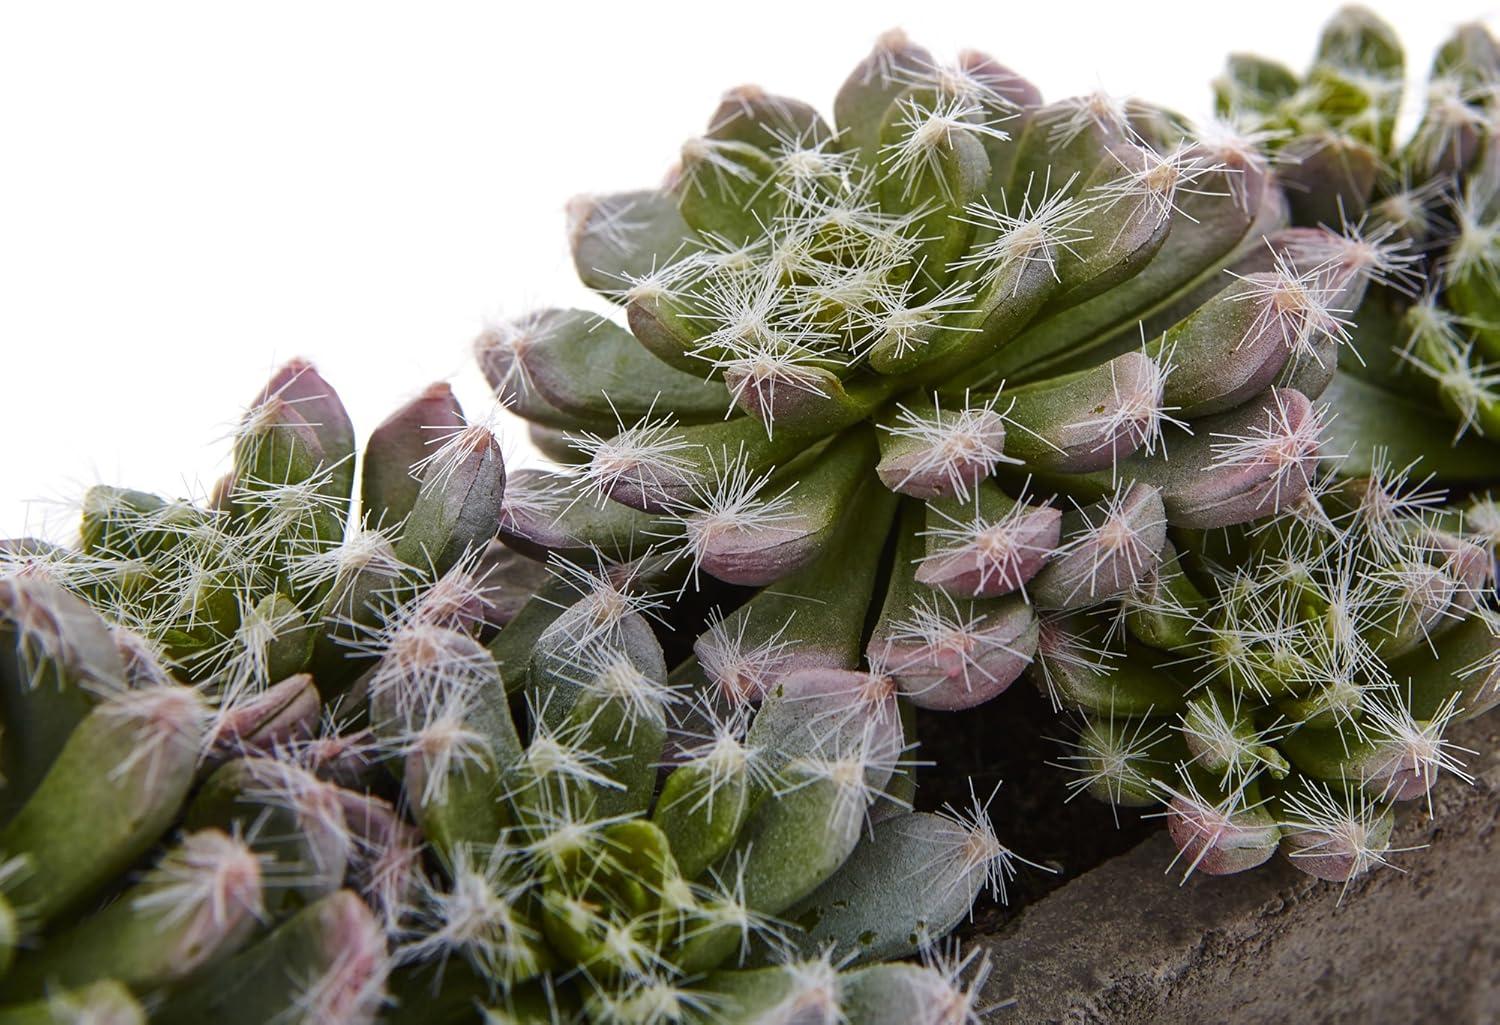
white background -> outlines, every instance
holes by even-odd
[[[1103,86],[1204,115],[1225,52],[1249,49],[1303,67],[1333,2],[988,2],[984,4],[759,2],[678,5],[546,3],[26,3],[2,0],[0,29],[0,535],[67,530],[68,500],[99,480],[177,494],[197,492],[223,466],[223,433],[277,362],[297,354],[312,358],[343,395],[361,435],[430,379],[449,378],[472,416],[489,409],[488,391],[470,362],[469,341],[486,317],[513,316],[539,304],[597,305],[574,281],[563,235],[563,204],[571,194],[654,184],[683,140],[700,129],[722,89],[748,81],[828,107],[839,83],[880,31],[898,24],[944,59],[966,46],[985,50],[1037,83],[1049,100]],[[1387,0],[1376,6],[1401,31],[1415,75],[1452,25],[1492,13],[1481,3]],[[526,446],[513,430],[508,446],[519,458]]]

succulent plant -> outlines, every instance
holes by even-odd
[[[1450,341],[1479,382],[1485,374],[1492,42],[1467,28],[1439,56],[1440,93],[1412,142],[1397,147],[1392,114],[1401,50],[1369,14],[1338,15],[1306,84],[1247,57],[1232,60],[1221,103],[1240,123],[1196,127],[1167,109],[1096,95],[1046,104],[1026,80],[972,51],[946,67],[896,32],[882,37],[837,95],[832,128],[808,105],[746,87],[730,93],[660,189],[581,199],[571,206],[574,256],[583,281],[624,309],[625,324],[581,310],[547,310],[486,329],[476,351],[495,392],[564,467],[507,472],[493,428],[467,419],[446,386],[433,385],[379,425],[356,460],[354,428],[332,388],[303,360],[277,371],[235,428],[232,471],[197,502],[102,486],[84,496],[77,545],[0,542],[0,1021],[240,1022],[973,1023],[987,963],[941,943],[986,889],[999,898],[1023,861],[996,837],[985,800],[916,811],[915,716],[976,707],[1025,677],[1077,726],[1060,761],[1075,791],[1163,815],[1186,872],[1239,872],[1282,852],[1307,873],[1345,883],[1392,858],[1392,808],[1465,771],[1448,726],[1500,703],[1500,620],[1494,592],[1500,465],[1486,392],[1427,372]]]
[[[1309,497],[1256,526],[1232,528],[1217,536],[1175,530],[1176,556],[1145,602],[1124,602],[1127,635],[1180,656],[1173,666],[1200,685],[1178,698],[1140,690],[1135,699],[1092,709],[1062,765],[1076,772],[1075,787],[1118,803],[1150,805],[1166,796],[1171,831],[1188,871],[1231,872],[1258,864],[1279,848],[1304,872],[1346,883],[1389,857],[1393,804],[1427,795],[1441,773],[1463,778],[1464,749],[1443,738],[1449,723],[1484,713],[1500,701],[1500,620],[1495,611],[1496,504],[1484,487],[1500,479],[1500,451],[1485,444],[1500,437],[1500,351],[1487,346],[1485,309],[1497,281],[1487,254],[1500,162],[1494,107],[1500,49],[1481,25],[1463,25],[1437,51],[1420,122],[1404,139],[1397,131],[1405,60],[1396,34],[1369,10],[1348,6],[1329,20],[1305,77],[1257,56],[1233,55],[1215,86],[1218,113],[1264,146],[1296,226],[1281,235],[1290,252],[1332,228],[1387,256],[1366,292],[1333,303],[1336,372],[1324,398],[1346,441]],[[1127,652],[1091,642],[1087,623],[1061,633],[1048,679],[1068,688],[1079,669],[1090,679]],[[1154,717],[1175,708],[1177,723]]]
[[[986,965],[938,945],[986,887],[1003,887],[1017,860],[997,839],[980,801],[963,810],[911,811],[911,764],[895,690],[870,674],[808,671],[752,715],[699,704],[666,676],[664,653],[646,616],[661,602],[629,591],[609,561],[537,563],[494,542],[506,493],[504,461],[490,427],[466,420],[446,385],[430,387],[374,430],[363,450],[355,505],[354,431],[336,394],[308,363],[294,361],[275,375],[234,430],[234,467],[206,501],[172,500],[99,486],[84,497],[76,547],[20,539],[0,545],[0,700],[4,769],[0,803],[0,1022],[121,1022],[239,1023],[788,1021],[818,1009],[819,1021],[963,1023]],[[506,679],[486,643],[536,652],[525,681]],[[557,603],[539,630],[532,595]],[[921,950],[927,964],[881,964]]]
[[[746,87],[732,90],[657,189],[578,198],[569,207],[577,274],[625,317],[549,308],[484,330],[474,348],[493,389],[564,469],[520,471],[504,506],[502,540],[616,559],[708,611],[703,632],[670,677],[723,713],[781,700],[814,672],[868,672],[918,709],[968,709],[1027,676],[1081,718],[1076,745],[1062,758],[1084,790],[1121,804],[1163,805],[1189,868],[1222,873],[1257,865],[1283,844],[1301,868],[1346,877],[1382,860],[1390,800],[1417,795],[1460,760],[1441,738],[1448,721],[1494,703],[1497,648],[1490,557],[1438,485],[1473,489],[1500,479],[1500,447],[1435,426],[1423,396],[1374,389],[1360,361],[1380,302],[1417,290],[1428,264],[1415,239],[1353,209],[1329,224],[1308,220],[1318,203],[1335,210],[1340,181],[1280,137],[1281,121],[1194,126],[1169,110],[1097,94],[1045,104],[1033,86],[981,53],[944,66],[899,33],[886,34],[843,84],[830,126],[809,104]],[[1337,78],[1399,79],[1384,36],[1365,14],[1345,13],[1324,38],[1316,97]],[[1385,92],[1338,125],[1391,146]],[[541,652],[499,650],[507,674],[537,674]],[[1233,85],[1281,95],[1242,59],[1230,65]],[[1481,499],[1469,520],[1497,519]]]
[[[1295,221],[1307,225],[1359,225],[1370,239],[1400,245],[1419,257],[1407,279],[1372,289],[1357,312],[1349,310],[1359,327],[1338,362],[1351,388],[1372,393],[1382,408],[1399,410],[1401,429],[1383,432],[1391,443],[1400,442],[1400,461],[1438,448],[1439,423],[1411,436],[1409,427],[1440,408],[1455,435],[1500,438],[1500,339],[1496,327],[1500,217],[1500,139],[1495,132],[1500,47],[1479,23],[1462,26],[1440,47],[1432,63],[1420,120],[1405,138],[1396,131],[1404,84],[1404,53],[1394,31],[1366,9],[1353,7],[1340,11],[1325,27],[1312,68],[1301,78],[1279,64],[1248,55],[1233,56],[1215,88],[1220,113],[1265,140],[1278,161]],[[1434,451],[1428,452],[1428,471],[1440,472]]]

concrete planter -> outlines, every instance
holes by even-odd
[[[1327,1023],[1480,1025],[1500,1022],[1500,719],[1491,715],[1453,730],[1452,741],[1480,753],[1465,757],[1477,780],[1472,788],[1448,777],[1435,789],[1432,819],[1416,807],[1403,808],[1392,846],[1432,845],[1392,859],[1403,871],[1379,869],[1347,887],[1313,880],[1279,858],[1253,872],[1227,877],[1196,876],[1180,887],[1180,874],[1163,874],[1175,851],[1164,831],[1086,873],[1027,908],[1000,932],[977,940],[990,949],[995,969],[985,993],[988,1002],[1014,1001],[987,1019],[999,1025],[1061,1022],[1160,1025]]]

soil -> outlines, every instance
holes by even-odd
[[[918,761],[932,763],[918,768],[917,810],[934,811],[949,803],[961,811],[971,804],[969,780],[980,799],[987,798],[998,782],[1003,782],[988,809],[1001,842],[1022,858],[1047,867],[1051,872],[1018,863],[1016,878],[1008,883],[1004,905],[986,893],[975,904],[972,919],[959,930],[959,937],[993,934],[1030,904],[1092,868],[1132,848],[1159,828],[1159,820],[1142,818],[1139,810],[1116,810],[1083,794],[1068,801],[1067,772],[1049,763],[1066,752],[1058,738],[1066,735],[1066,722],[1024,675],[1000,696],[977,708],[958,712],[917,712]],[[704,575],[696,601],[673,603],[658,631],[670,666],[690,655],[692,642],[707,626],[708,609],[733,610],[756,592],[722,583]]]
[[[960,810],[970,803],[969,778],[982,801],[1001,782],[988,811],[1001,841],[1021,857],[1054,870],[1049,872],[1022,864],[1008,887],[1004,906],[985,894],[975,905],[972,920],[960,929],[958,936],[993,935],[1030,904],[1092,868],[1132,848],[1160,827],[1159,819],[1142,819],[1139,810],[1119,809],[1117,828],[1114,809],[1083,794],[1068,801],[1067,772],[1049,763],[1066,751],[1057,738],[1065,735],[1065,723],[1039,691],[1023,678],[999,697],[975,709],[959,712],[919,712],[916,724],[920,746],[914,758],[936,763],[919,769],[916,805],[919,810],[936,810],[947,802]]]

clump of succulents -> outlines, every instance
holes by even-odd
[[[0,543],[0,1021],[238,1022],[959,1023],[972,1021],[985,963],[940,946],[983,890],[1002,896],[1020,860],[998,840],[978,795],[965,808],[915,812],[914,710],[970,709],[1026,677],[1078,726],[1063,763],[1079,790],[1124,806],[1161,806],[1187,871],[1237,872],[1282,851],[1312,875],[1346,882],[1391,858],[1392,807],[1465,770],[1447,728],[1500,702],[1500,622],[1493,595],[1500,465],[1485,390],[1429,373],[1442,344],[1457,344],[1474,381],[1486,381],[1490,121],[1434,103],[1414,142],[1397,151],[1386,117],[1399,49],[1367,14],[1336,18],[1307,83],[1281,88],[1260,64],[1232,62],[1224,105],[1241,123],[1194,126],[1166,109],[1097,95],[1044,104],[1034,87],[980,53],[945,66],[895,32],[882,38],[837,95],[832,128],[808,105],[750,88],[732,91],[659,189],[578,200],[570,230],[580,276],[623,309],[626,326],[579,310],[547,310],[484,331],[476,350],[498,396],[567,469],[506,472],[496,436],[435,385],[384,421],[356,459],[353,427],[333,390],[301,360],[277,372],[234,430],[234,467],[203,502],[100,487],[85,496],[78,544]],[[1494,44],[1466,28],[1438,59],[1466,110],[1488,112]],[[1359,190],[1317,162],[1356,168],[1361,146],[1396,169]]]
[[[1250,55],[1233,56],[1216,86],[1217,105],[1224,116],[1265,138],[1276,154],[1295,221],[1306,225],[1359,223],[1371,237],[1405,245],[1420,258],[1407,288],[1374,287],[1353,317],[1360,325],[1340,363],[1352,388],[1371,393],[1409,422],[1441,408],[1456,435],[1500,438],[1500,298],[1500,137],[1495,134],[1497,87],[1500,83],[1500,47],[1480,24],[1462,26],[1436,52],[1416,129],[1403,139],[1396,131],[1404,84],[1404,57],[1394,32],[1366,9],[1348,7],[1325,27],[1314,63],[1301,79],[1280,65]],[[1442,473],[1438,424],[1432,423],[1401,446],[1404,453],[1427,456],[1427,470]]]
[[[1419,292],[1430,262],[1419,238],[1349,204],[1339,219],[1308,218],[1340,183],[1282,139],[1280,122],[1194,126],[1168,110],[1098,94],[1045,104],[1027,81],[975,51],[948,66],[893,32],[851,74],[836,97],[831,126],[808,104],[748,87],[732,90],[657,189],[580,198],[571,205],[571,245],[580,279],[623,310],[624,322],[578,310],[547,309],[483,331],[476,356],[500,399],[528,422],[535,443],[569,468],[518,473],[503,510],[505,541],[624,560],[714,610],[673,680],[722,715],[799,695],[821,674],[867,673],[919,709],[964,709],[992,699],[1024,674],[1078,718],[1077,787],[1121,805],[1163,805],[1189,868],[1224,873],[1261,863],[1281,845],[1308,872],[1347,879],[1386,857],[1390,802],[1424,793],[1441,771],[1462,772],[1444,728],[1493,704],[1499,676],[1490,556],[1475,529],[1495,507],[1447,505],[1440,487],[1500,481],[1500,447],[1435,427],[1422,402],[1372,387],[1359,359],[1370,347],[1364,318],[1381,303]],[[1387,81],[1393,73],[1381,32],[1363,13],[1344,13],[1326,36],[1317,80]],[[1385,92],[1356,121],[1387,143]],[[515,648],[501,664],[535,676],[545,655]],[[1468,28],[1440,57],[1482,45]]]
[[[101,486],[87,492],[76,547],[20,539],[0,545],[0,1022],[233,1023],[774,1021],[967,1022],[986,965],[937,945],[985,887],[1003,888],[1016,860],[993,832],[983,806],[918,814],[909,805],[911,762],[894,687],[872,674],[819,671],[753,713],[701,704],[668,676],[648,615],[661,603],[628,589],[634,571],[599,559],[540,565],[493,542],[508,497],[500,445],[486,424],[467,422],[446,385],[432,386],[372,432],[356,473],[354,431],[338,397],[310,365],[297,360],[276,373],[234,431],[234,468],[202,503]],[[524,678],[505,676],[487,644],[536,653]],[[533,592],[558,603],[546,628],[531,630]],[[922,950],[926,963],[879,963]]]
[[[1480,24],[1463,25],[1439,48],[1431,67],[1420,118],[1405,138],[1397,130],[1404,85],[1404,54],[1395,33],[1369,10],[1350,6],[1329,20],[1306,76],[1252,55],[1233,55],[1215,86],[1219,113],[1264,139],[1275,155],[1293,217],[1301,225],[1357,224],[1367,236],[1415,255],[1404,280],[1377,281],[1350,316],[1357,326],[1338,358],[1342,388],[1364,397],[1357,413],[1341,407],[1351,430],[1368,433],[1382,444],[1357,449],[1339,470],[1347,477],[1322,504],[1332,515],[1296,541],[1295,564],[1322,578],[1325,614],[1372,639],[1371,652],[1340,655],[1370,695],[1351,706],[1356,714],[1303,727],[1296,714],[1277,727],[1292,767],[1319,783],[1301,783],[1284,797],[1283,844],[1313,874],[1342,879],[1382,861],[1391,823],[1381,804],[1424,795],[1442,769],[1463,777],[1462,755],[1441,740],[1447,722],[1480,714],[1500,700],[1500,622],[1494,613],[1494,567],[1484,550],[1500,544],[1495,500],[1482,489],[1500,477],[1500,455],[1479,442],[1500,440],[1500,347],[1495,344],[1497,203],[1500,193],[1500,148],[1495,105],[1500,75],[1500,47]],[[1413,616],[1422,555],[1455,584],[1454,607],[1420,631],[1422,644],[1404,639],[1379,594],[1400,581],[1383,601],[1397,600],[1401,619]],[[1444,508],[1440,482],[1471,492],[1464,509]],[[1273,579],[1277,566],[1262,559],[1250,575]],[[1220,618],[1236,622],[1243,612],[1225,607]],[[1321,551],[1308,566],[1308,539]]]

